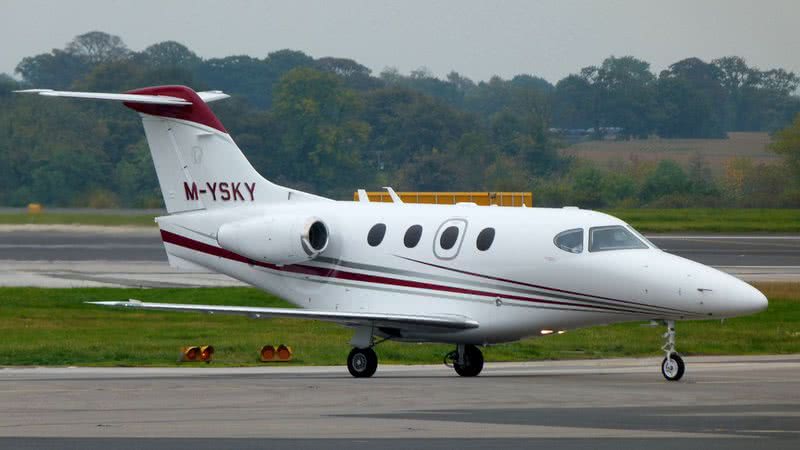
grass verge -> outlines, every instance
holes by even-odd
[[[53,225],[88,225],[111,226],[155,226],[154,215],[150,214],[115,214],[111,212],[105,214],[78,212],[73,213],[63,212],[45,212],[38,214],[29,214],[25,212],[4,212],[0,214],[0,224],[17,225],[30,224]]]
[[[604,211],[627,222],[640,231],[645,232],[767,232],[779,233],[800,232],[800,209],[723,209],[701,208],[673,209],[646,209],[621,209]]]
[[[257,356],[261,345],[284,343],[294,348],[296,365],[342,365],[349,350],[350,330],[333,324],[291,319],[254,320],[243,317],[113,309],[84,304],[87,300],[115,300],[133,297],[141,300],[262,306],[289,306],[284,301],[250,288],[190,289],[124,289],[102,288],[68,289],[0,288],[0,336],[4,337],[0,352],[0,365],[161,366],[175,365],[182,345],[213,344],[217,350],[214,365],[248,366],[258,365]],[[758,354],[784,354],[800,352],[800,283],[770,283],[758,285],[770,299],[769,310],[754,316],[720,321],[685,322],[678,325],[678,350],[687,355]],[[563,335],[549,336],[486,348],[485,354],[487,361],[515,361],[642,356],[658,356],[662,330],[631,323],[572,331]],[[387,342],[376,348],[382,363],[400,364],[439,363],[451,346],[431,344],[409,344]]]

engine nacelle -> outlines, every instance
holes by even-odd
[[[329,241],[329,231],[325,223],[316,217],[279,214],[270,216],[247,219],[228,223],[221,226],[218,231],[217,240],[222,248],[255,260],[280,265],[296,264],[313,259],[326,249]]]

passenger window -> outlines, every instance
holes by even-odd
[[[455,244],[458,238],[459,232],[458,227],[454,226],[448,226],[442,233],[440,237],[440,245],[442,249],[446,250],[450,250]]]
[[[601,227],[594,227],[590,229],[590,233],[589,252],[629,249],[647,249],[647,245],[626,228],[622,226],[605,226]]]
[[[573,229],[562,232],[555,236],[554,243],[560,249],[568,252],[577,254],[582,252],[583,248],[583,238],[584,236],[583,229]]]
[[[404,236],[404,245],[408,248],[414,248],[419,242],[421,238],[422,230],[423,230],[421,225],[413,225],[408,228]]]
[[[455,258],[458,254],[462,245],[464,237],[467,231],[467,222],[463,219],[449,219],[440,225],[434,236],[433,243],[433,247],[434,253],[437,258],[447,260]]]
[[[370,246],[375,247],[381,243],[384,238],[386,231],[386,224],[380,223],[373,226],[368,232],[367,241]]]
[[[485,251],[489,249],[493,242],[495,235],[495,229],[490,227],[482,230],[479,234],[477,238],[476,245],[479,251]]]

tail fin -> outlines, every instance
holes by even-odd
[[[169,213],[237,206],[255,203],[275,203],[290,200],[324,200],[319,197],[273,184],[257,173],[206,103],[228,97],[218,91],[198,93],[185,86],[156,86],[130,91],[124,94],[89,93],[56,91],[41,89],[22,91],[47,96],[71,97],[122,101],[124,105],[140,113],[166,207]]]

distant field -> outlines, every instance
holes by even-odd
[[[257,356],[261,345],[284,343],[294,348],[296,365],[344,365],[352,331],[337,325],[291,319],[256,320],[233,316],[110,309],[82,303],[89,300],[117,300],[132,297],[139,300],[262,306],[288,306],[285,302],[250,288],[193,289],[113,289],[107,288],[69,289],[1,288],[0,293],[0,336],[4,337],[0,351],[0,365],[175,366],[181,345],[213,344],[216,349],[214,365],[258,365]],[[783,354],[800,352],[800,284],[775,283],[758,285],[770,299],[769,310],[754,316],[720,321],[678,323],[678,350],[687,355],[756,354]],[[660,355],[662,329],[631,324],[591,328],[486,348],[485,354],[487,361],[516,361]],[[388,342],[376,347],[381,362],[397,364],[439,363],[451,345],[405,344]]]
[[[689,159],[697,153],[702,155],[715,175],[721,174],[727,161],[733,157],[750,157],[757,163],[780,163],[780,157],[766,149],[771,140],[769,134],[764,132],[740,132],[730,133],[728,139],[657,139],[618,141],[596,141],[582,142],[568,147],[562,150],[563,154],[576,156],[590,160],[603,166],[617,160],[627,161],[633,158],[643,161],[659,161],[663,159],[672,159],[687,167]]]

